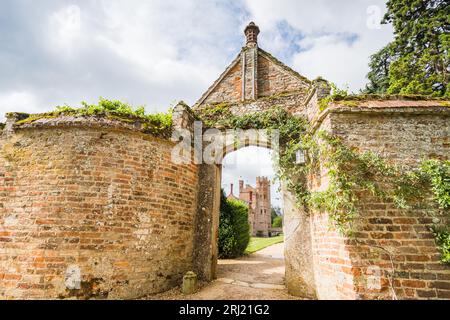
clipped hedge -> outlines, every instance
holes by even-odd
[[[248,221],[248,206],[244,203],[240,201],[227,199],[224,192],[222,191],[220,211],[219,232],[219,241],[218,245],[220,258],[235,258],[244,254],[250,240],[250,229]]]

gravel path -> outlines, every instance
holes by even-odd
[[[218,269],[217,280],[210,283],[200,283],[201,288],[196,294],[185,296],[180,293],[180,288],[176,288],[164,293],[149,297],[148,299],[169,299],[218,300],[252,300],[256,299],[267,300],[299,299],[288,294],[284,284],[284,243],[279,243],[247,256],[236,259],[228,260],[219,260],[218,265]]]

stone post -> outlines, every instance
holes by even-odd
[[[328,81],[320,77],[312,81],[315,87],[317,99],[318,100],[322,99],[330,95],[331,93],[331,87]]]
[[[173,127],[176,129],[187,129],[191,131],[193,131],[193,125],[195,120],[195,116],[193,115],[192,111],[189,106],[182,101],[180,101],[175,107],[172,115]]]
[[[195,293],[197,291],[198,287],[197,276],[194,272],[190,271],[184,275],[183,280],[182,289],[182,293],[186,295]]]
[[[7,137],[11,136],[14,132],[14,124],[18,121],[25,119],[29,117],[29,114],[25,113],[24,113],[13,112],[5,114],[6,118],[5,127],[3,131],[3,134]]]

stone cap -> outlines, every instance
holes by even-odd
[[[162,132],[159,134],[154,133],[146,122],[139,118],[135,118],[131,117],[126,121],[119,120],[102,116],[96,116],[60,115],[56,117],[43,117],[29,122],[19,123],[15,121],[26,119],[25,114],[18,114],[22,117],[17,118],[17,114],[12,113],[8,115],[5,130],[9,135],[18,130],[28,129],[47,128],[78,127],[76,128],[91,128],[121,130],[138,132],[169,140],[172,132]]]
[[[335,108],[341,106],[350,106],[370,108],[379,108],[383,109],[388,108],[394,108],[417,107],[421,107],[425,108],[430,107],[450,107],[450,101],[442,100],[409,100],[405,99],[385,100],[350,100],[335,101],[330,104],[330,107]]]
[[[433,115],[450,117],[450,102],[447,100],[398,100],[360,100],[362,101],[349,100],[335,101],[330,103],[328,107],[320,113],[311,121],[312,125],[311,131],[315,131],[329,114],[336,113],[359,114],[388,114],[392,115],[396,114],[409,115]]]

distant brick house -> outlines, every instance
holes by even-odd
[[[246,203],[249,207],[249,220],[251,235],[254,236],[261,236],[266,237],[270,235],[271,221],[271,211],[270,188],[270,182],[267,177],[256,177],[256,188],[248,184],[244,185],[244,180],[239,180],[239,198],[235,197],[233,193],[233,185],[232,183],[230,193],[227,198],[232,199],[240,200]]]

